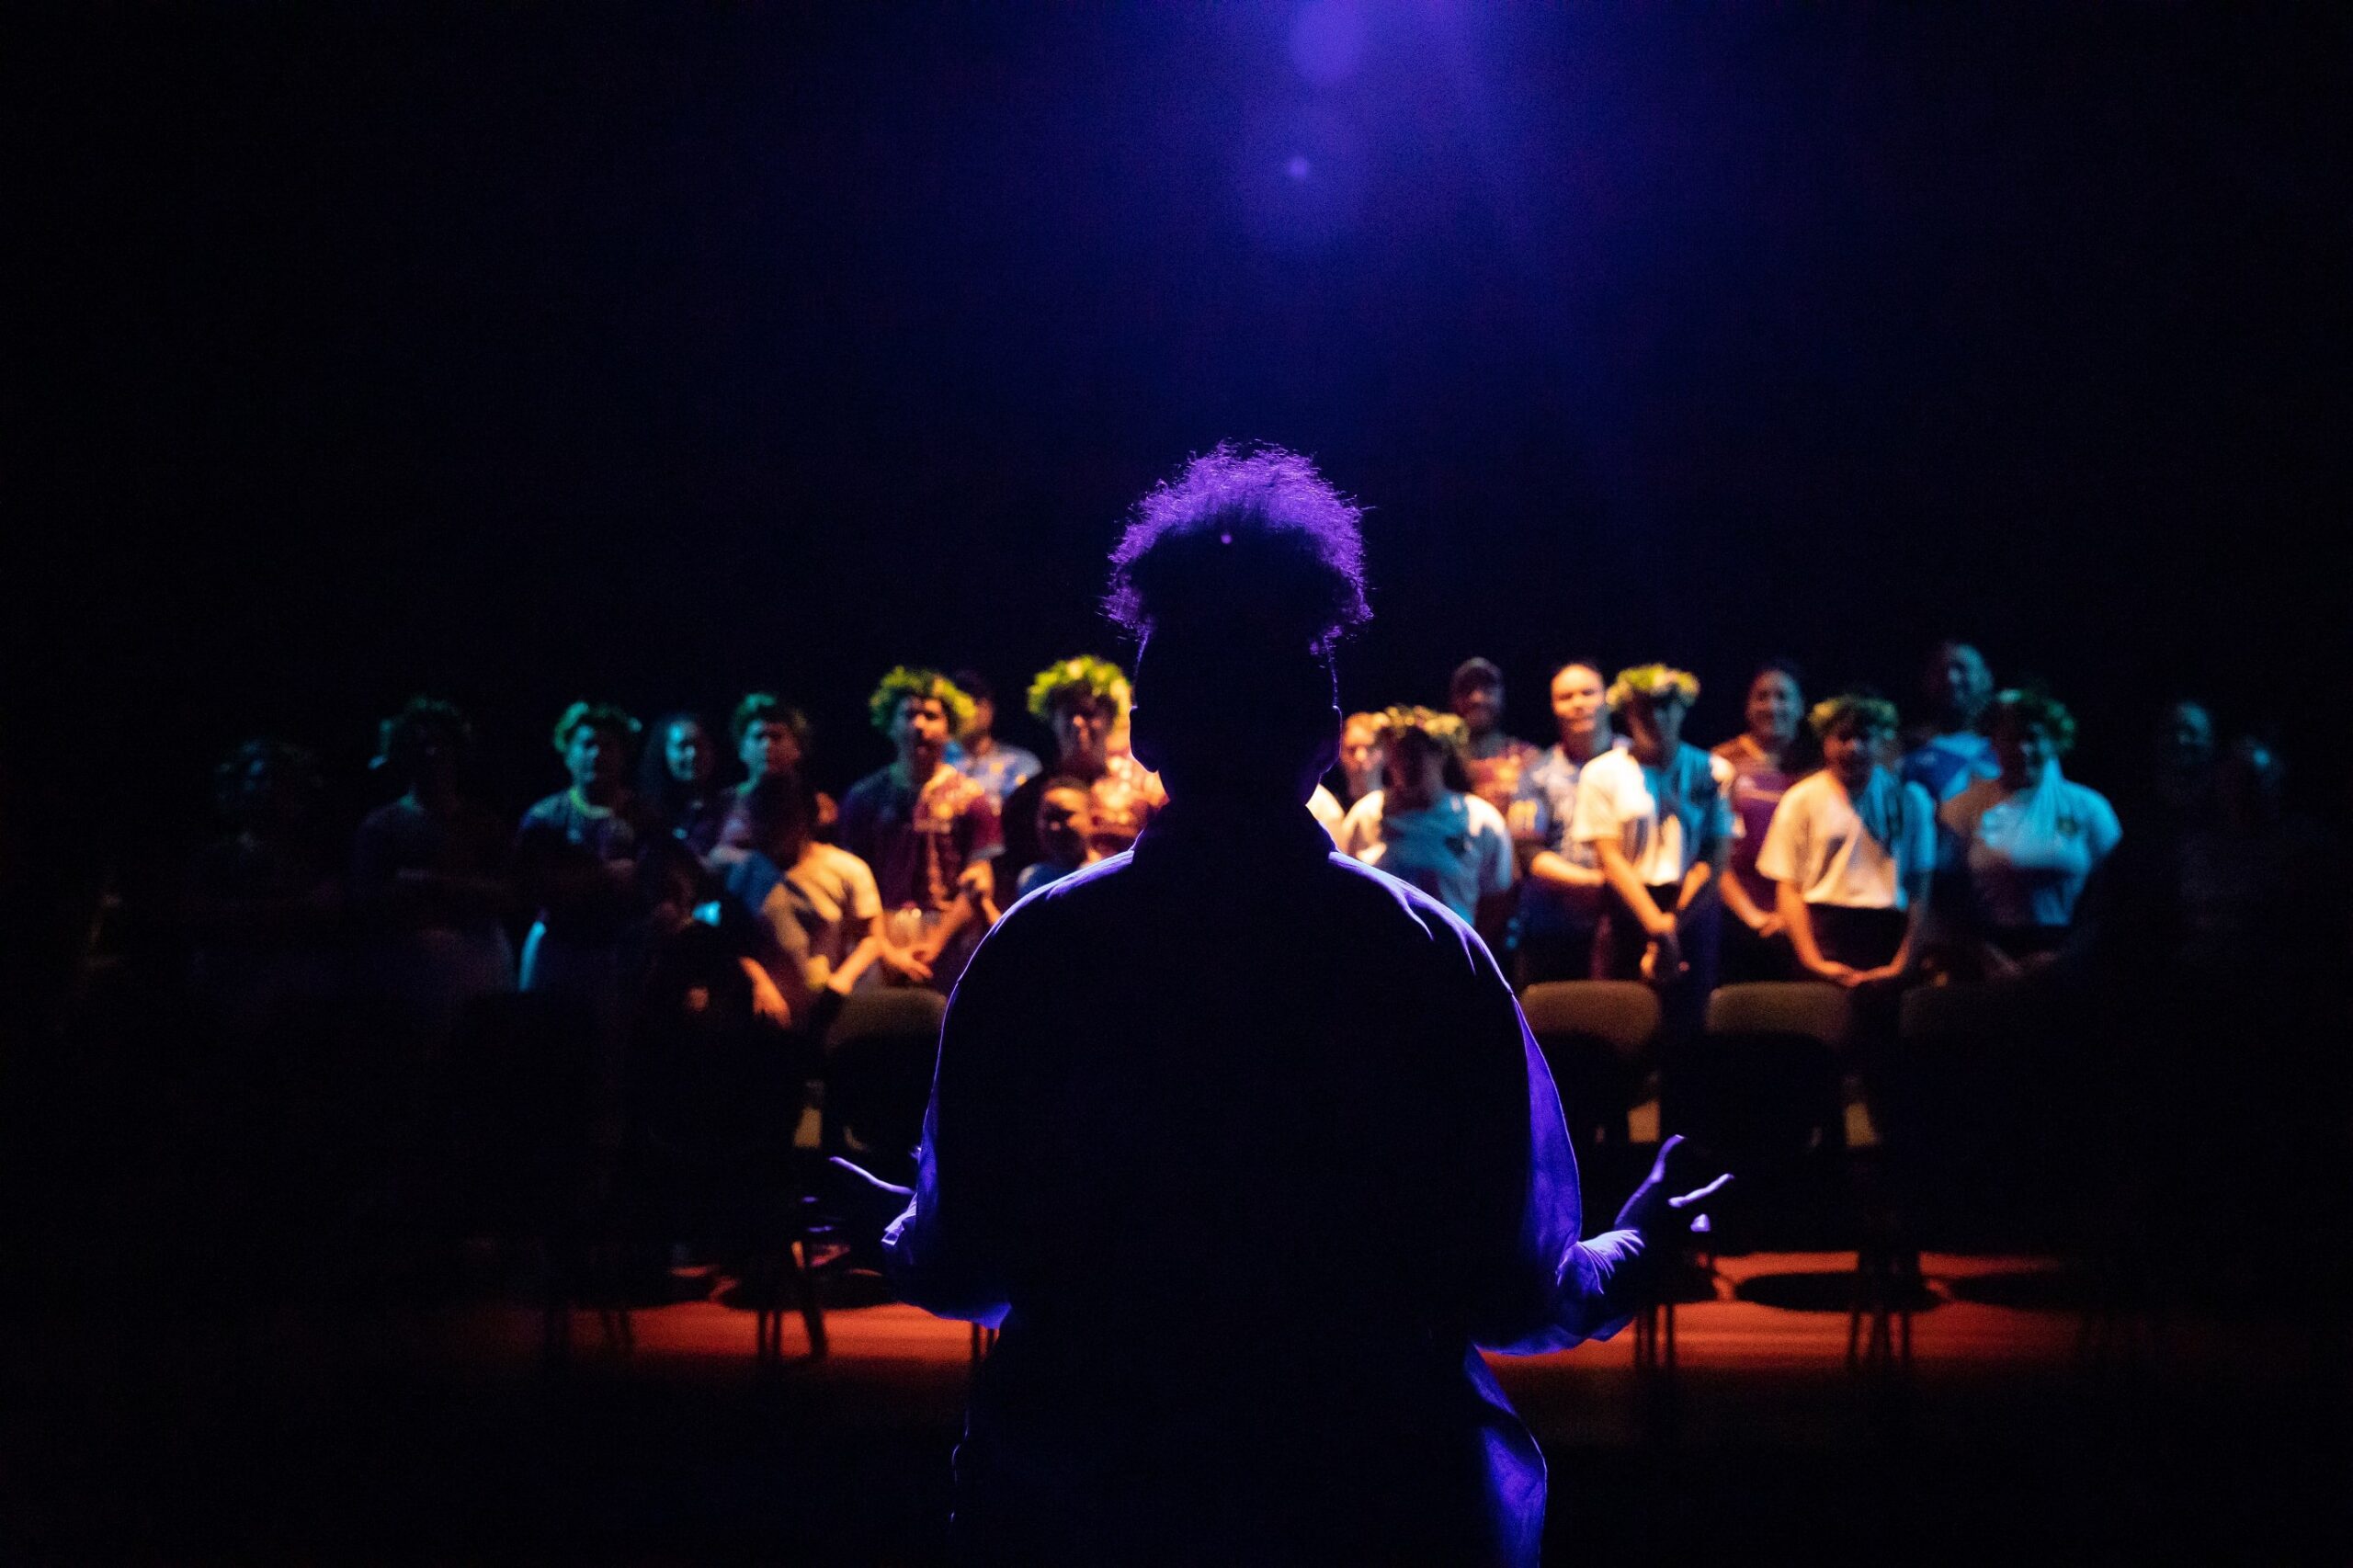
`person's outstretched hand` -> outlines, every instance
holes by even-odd
[[[855,1261],[880,1268],[881,1260],[881,1242],[884,1230],[904,1211],[913,1199],[913,1189],[884,1181],[849,1160],[835,1156],[828,1158],[825,1186],[828,1200],[839,1212],[843,1234]]]
[[[1720,1173],[1699,1185],[1687,1141],[1678,1133],[1666,1138],[1661,1144],[1650,1173],[1618,1214],[1617,1228],[1634,1231],[1643,1238],[1646,1253],[1661,1244],[1680,1240],[1703,1215],[1700,1206],[1732,1183],[1731,1173]]]

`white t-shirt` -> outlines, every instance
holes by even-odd
[[[1580,773],[1570,839],[1584,845],[1616,840],[1637,878],[1648,888],[1679,882],[1695,862],[1710,858],[1733,832],[1725,790],[1734,771],[1727,761],[1687,744],[1661,767],[1645,767],[1631,750],[1608,752],[1586,764]]]
[[[860,926],[882,913],[878,886],[870,869],[858,856],[833,845],[813,841],[788,875],[795,915],[806,935],[809,951],[808,967],[812,987],[822,987],[852,949],[851,926]]]
[[[1886,768],[1875,768],[1859,796],[1850,797],[1844,784],[1825,768],[1804,777],[1790,786],[1776,806],[1756,858],[1757,872],[1775,882],[1794,884],[1806,903],[1847,908],[1904,910],[1909,903],[1906,885],[1932,873],[1936,852],[1936,807],[1922,785],[1902,783]]]
[[[1319,783],[1307,801],[1307,810],[1337,845],[1345,814],[1336,796],[1324,786]]]
[[[1993,928],[2063,927],[2071,923],[2076,902],[2090,874],[2118,844],[2121,830],[2110,803],[2096,791],[2065,779],[2053,763],[2039,782],[2006,798],[1999,780],[1977,780],[1939,808],[1939,820],[1958,840],[1969,881],[1983,917]]]
[[[1466,921],[1474,919],[1480,899],[1508,891],[1517,873],[1510,837],[1501,811],[1479,797],[1447,790],[1430,808],[1384,814],[1384,791],[1375,790],[1359,801],[1344,818],[1338,841],[1345,852],[1432,895]]]

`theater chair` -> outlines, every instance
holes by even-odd
[[[1736,1177],[1727,1208],[1711,1212],[1716,1244],[1745,1245],[1761,1217],[1795,1214],[1815,1225],[1843,1177],[1844,1125],[1840,1092],[1842,1063],[1851,1028],[1848,997],[1839,987],[1821,983],[1756,983],[1720,987],[1710,996],[1702,1038],[1671,1043],[1661,1070],[1662,1129],[1689,1137],[1710,1169],[1729,1169]],[[1674,1318],[1672,1303],[1664,1310],[1665,1360],[1672,1365]]]
[[[2076,1253],[2084,1218],[2075,1199],[2087,1195],[2084,1172],[2073,1172],[2068,1131],[2077,1101],[2052,1024],[2049,988],[2029,982],[1922,986],[1904,996],[1895,1047],[1870,1074],[1872,1116],[1881,1131],[1894,1204],[1894,1222],[1883,1261],[1888,1289],[1900,1290],[1918,1278],[1918,1254],[1932,1243],[1962,1251],[2026,1249]],[[2096,1331],[2101,1311],[2096,1300],[2084,1323],[2086,1337]],[[2001,1288],[2000,1276],[1973,1282],[1990,1290]],[[2013,1274],[2007,1282],[2023,1287],[2031,1279]],[[1908,1350],[1908,1320],[1900,1324]]]
[[[826,1154],[847,1156],[887,1180],[905,1185],[914,1182],[914,1151],[920,1139],[937,1055],[945,999],[928,989],[908,987],[855,992],[847,997],[826,1032],[821,1145]],[[995,1340],[995,1331],[972,1326],[972,1357],[977,1362]]]
[[[1629,1138],[1628,1114],[1639,1101],[1647,1074],[1655,1066],[1654,1053],[1662,1009],[1654,989],[1634,982],[1563,981],[1536,983],[1521,996],[1521,1009],[1551,1070],[1580,1155],[1603,1145],[1623,1145]]]

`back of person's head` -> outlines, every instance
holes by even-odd
[[[1164,775],[1171,795],[1286,793],[1302,801],[1336,756],[1339,722],[1332,662],[1336,643],[1370,619],[1364,591],[1359,508],[1338,494],[1305,458],[1279,448],[1218,446],[1142,499],[1114,554],[1106,612],[1140,642],[1133,743],[1137,759]]]
[[[795,773],[770,775],[755,782],[744,799],[744,810],[753,846],[787,869],[806,847],[813,830],[814,811],[808,788]]]

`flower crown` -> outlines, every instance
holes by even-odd
[[[1658,663],[1630,667],[1620,671],[1604,696],[1611,710],[1622,709],[1633,700],[1654,701],[1671,699],[1688,705],[1696,702],[1700,690],[1699,679],[1689,672]]]
[[[952,731],[961,732],[971,721],[974,706],[970,697],[937,670],[899,665],[884,676],[870,699],[870,718],[876,730],[888,733],[901,703],[909,697],[941,702]]]
[[[1051,723],[1054,708],[1074,688],[1082,688],[1089,699],[1124,708],[1129,699],[1131,686],[1117,664],[1084,653],[1059,662],[1040,672],[1029,686],[1026,700],[1029,711],[1041,722]]]
[[[1817,737],[1826,737],[1843,726],[1850,724],[1857,729],[1899,729],[1901,717],[1895,705],[1885,699],[1863,693],[1842,693],[1817,702],[1808,712],[1808,725]]]

